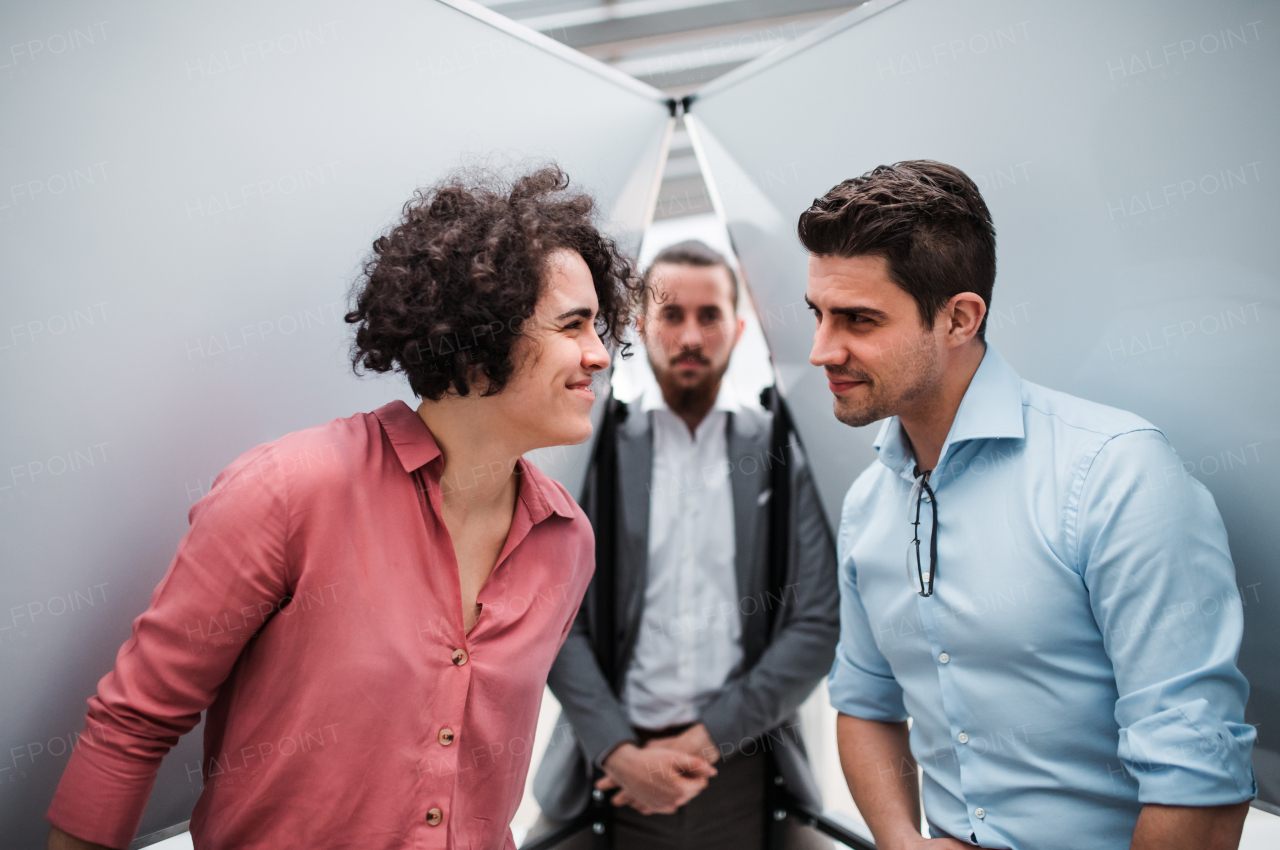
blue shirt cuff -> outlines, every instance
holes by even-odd
[[[903,690],[895,679],[868,672],[850,661],[838,645],[833,668],[828,678],[828,689],[831,704],[838,712],[863,719],[884,722],[901,722],[908,718],[903,699]]]
[[[1186,806],[1209,806],[1236,803],[1253,798],[1257,792],[1250,756],[1256,730],[1247,724],[1224,721],[1215,716],[1206,699],[1197,699],[1149,716],[1120,731],[1118,753],[1127,770],[1139,782],[1139,801],[1143,803]]]

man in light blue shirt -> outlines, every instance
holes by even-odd
[[[811,253],[807,297],[817,321],[811,362],[826,369],[838,420],[856,427],[885,418],[876,445],[880,457],[852,484],[838,531],[842,635],[829,681],[845,778],[881,849],[943,848],[1236,848],[1255,784],[1249,757],[1255,731],[1242,720],[1249,687],[1235,665],[1242,634],[1242,609],[1223,524],[1209,491],[1187,474],[1162,432],[1137,416],[1025,382],[982,337],[995,274],[995,238],[989,212],[972,180],[954,167],[920,160],[882,167],[835,187],[800,217],[799,237]],[[932,840],[920,836],[916,768],[923,769],[924,810]]]

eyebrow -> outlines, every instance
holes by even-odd
[[[870,307],[860,306],[853,306],[849,307],[834,307],[825,311],[830,314],[851,317],[865,316],[871,318],[882,319],[888,317],[885,312]],[[803,299],[810,309],[818,312],[822,311],[807,296]]]
[[[566,312],[556,317],[557,321],[566,319],[572,317],[580,317],[586,319],[591,319],[595,313],[589,308],[584,306]]]

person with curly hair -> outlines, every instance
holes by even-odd
[[[544,684],[594,571],[593,537],[588,520],[568,492],[522,457],[532,449],[585,442],[592,433],[593,377],[610,364],[609,345],[619,346],[638,287],[627,258],[592,224],[592,198],[570,190],[566,174],[550,166],[510,182],[456,175],[413,197],[398,224],[375,242],[346,320],[357,327],[351,358],[357,371],[402,372],[421,401],[416,411],[402,402],[284,436],[243,454],[191,510],[191,529],[89,706],[87,723],[49,810],[50,848],[125,847],[132,841],[163,755],[206,714],[200,795],[190,825],[195,847],[513,848],[509,825],[522,796]]]

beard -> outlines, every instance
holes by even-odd
[[[665,368],[657,368],[652,357],[650,362],[658,381],[669,401],[669,405],[678,415],[688,411],[708,409],[713,405],[723,377],[729,365],[727,360],[722,364],[715,364],[699,349],[688,349],[669,359]],[[696,357],[700,363],[710,367],[693,383],[686,383],[684,378],[677,376],[680,360],[691,356]]]
[[[833,398],[833,413],[839,421],[851,427],[861,427],[899,413],[903,407],[929,394],[937,381],[939,356],[929,335],[923,335],[904,356],[890,361],[890,369],[878,379],[859,369],[826,369],[830,376],[865,382],[865,390],[858,399]]]
[[[678,386],[673,389],[673,403],[669,405],[675,413],[681,413],[685,411],[702,408],[715,403],[714,395],[717,390],[719,376],[709,375],[708,379],[691,386]]]

